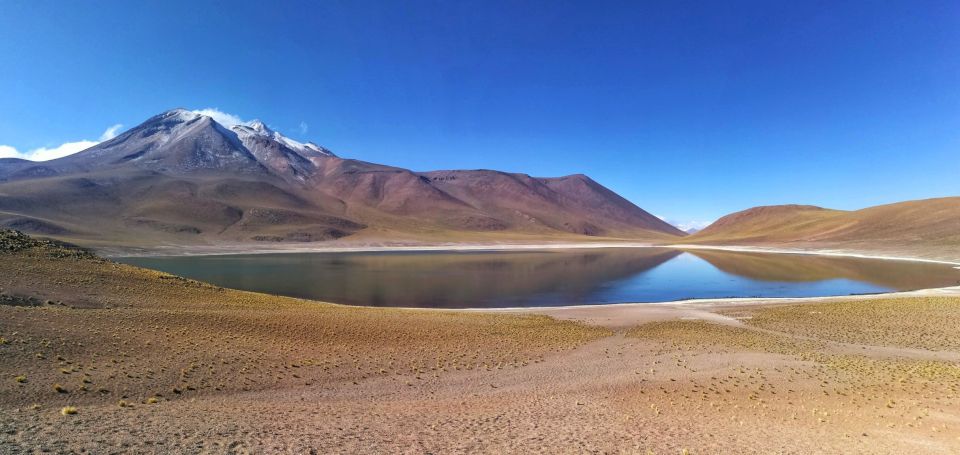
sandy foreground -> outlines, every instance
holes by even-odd
[[[958,453],[960,448],[960,299],[955,289],[856,298],[623,305],[487,312],[357,308],[229,290],[115,263],[40,242],[19,238],[0,242],[0,326],[0,453],[69,452],[110,453],[533,453]]]

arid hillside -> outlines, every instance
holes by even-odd
[[[772,247],[835,249],[882,254],[926,257],[954,260],[960,260],[960,196],[903,202],[872,207],[854,211],[831,210],[813,206],[791,205],[757,207],[725,216],[701,231],[677,242],[689,244],[765,246]]]

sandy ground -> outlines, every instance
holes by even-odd
[[[874,297],[548,308],[544,314],[364,309],[233,291],[33,244],[0,252],[0,453],[683,453],[960,453],[960,298],[953,289]]]

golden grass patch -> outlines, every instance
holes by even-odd
[[[915,348],[933,350],[960,350],[960,332],[958,324],[960,320],[960,298],[944,297],[912,297],[908,298],[880,298],[876,299],[769,307],[750,311],[751,318],[745,321],[749,325],[794,335],[846,343]]]

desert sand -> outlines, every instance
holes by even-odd
[[[952,453],[960,450],[960,296],[952,289],[869,297],[802,300],[745,300],[490,312],[358,308],[230,290],[115,263],[57,245],[4,233],[0,250],[0,452],[185,453],[533,453]]]

